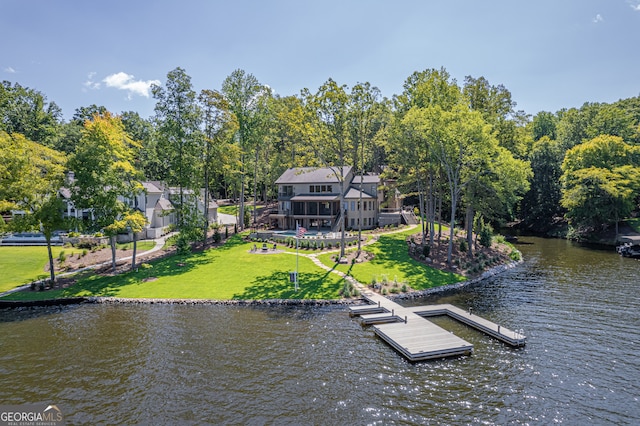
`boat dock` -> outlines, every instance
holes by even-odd
[[[417,361],[454,356],[469,355],[473,352],[473,345],[425,319],[428,317],[446,315],[503,342],[515,347],[525,346],[526,338],[522,333],[510,330],[474,314],[470,311],[466,311],[449,304],[409,307],[404,307],[376,293],[368,292],[364,296],[371,304],[360,306],[350,307],[350,316],[360,316],[363,325],[373,325],[374,333],[411,361]]]

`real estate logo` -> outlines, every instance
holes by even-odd
[[[43,403],[41,404],[8,405],[0,405],[0,426],[57,426],[65,424],[63,412],[55,405]]]

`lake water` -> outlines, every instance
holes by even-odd
[[[347,314],[345,307],[314,308],[146,305],[84,305],[71,307],[0,310],[0,402],[6,404],[45,402],[59,405],[70,424],[396,424],[506,424],[631,425],[640,423],[640,292],[640,261],[621,258],[613,252],[584,249],[565,241],[528,238],[520,247],[526,263],[501,275],[458,292],[417,301],[410,304],[451,303],[513,329],[523,329],[529,340],[525,349],[514,349],[444,317],[435,321],[475,345],[474,356],[411,364]]]

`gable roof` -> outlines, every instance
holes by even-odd
[[[359,199],[360,197],[360,192],[358,189],[351,187],[344,196],[345,199]],[[363,191],[362,192],[362,199],[371,199],[374,198],[370,195]]]
[[[293,184],[316,183],[340,183],[334,172],[340,173],[339,168],[319,167],[303,167],[301,168],[291,168],[287,170],[276,180],[275,184]],[[353,166],[343,166],[343,176],[347,177]]]
[[[164,186],[162,182],[156,181],[145,181],[141,183],[144,189],[147,193],[163,193],[164,191]]]
[[[380,176],[378,175],[362,175],[363,179],[362,180],[363,184],[371,184],[375,183],[376,184],[380,183]],[[360,183],[361,177],[361,175],[356,175],[358,176],[354,176],[351,182],[352,185],[356,185]]]
[[[173,210],[173,206],[171,202],[168,200],[164,198],[160,198],[157,202],[154,208],[154,210],[165,210],[163,211]]]

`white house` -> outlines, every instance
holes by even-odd
[[[168,232],[169,226],[176,223],[176,215],[174,211],[174,206],[171,200],[178,192],[178,188],[171,188],[159,181],[142,181],[143,191],[133,198],[119,198],[131,208],[135,208],[143,212],[148,221],[142,238],[152,239],[160,237]],[[71,199],[71,191],[67,188],[61,188],[59,193],[65,204],[63,216],[87,220],[92,218],[92,209],[76,209]],[[217,222],[217,213],[218,205],[213,201],[209,201],[208,216],[210,222]],[[201,190],[200,197],[196,197],[198,210],[203,212],[204,204],[204,194]],[[193,200],[193,191],[186,191],[187,197]],[[69,180],[73,182],[73,174],[70,172]]]

